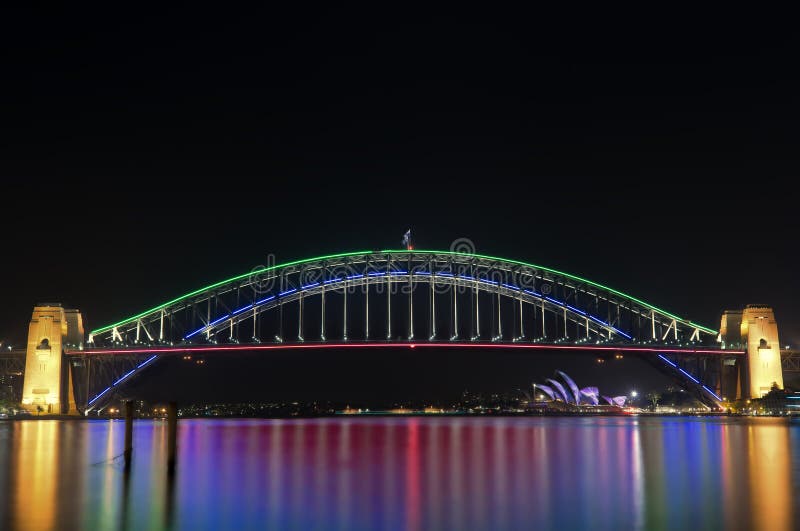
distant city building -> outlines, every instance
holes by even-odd
[[[0,400],[15,401],[19,393],[18,389],[20,388],[22,379],[21,375],[11,374],[6,374],[0,373]]]

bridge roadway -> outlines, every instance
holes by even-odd
[[[91,348],[83,350],[67,350],[65,355],[78,357],[93,356],[104,356],[141,354],[178,355],[189,353],[207,353],[237,351],[252,351],[322,349],[432,348],[437,349],[514,349],[549,351],[567,351],[609,353],[621,352],[642,354],[719,355],[731,356],[744,355],[746,351],[704,347],[685,347],[642,345],[616,345],[584,343],[577,344],[511,342],[461,342],[409,341],[405,342],[373,341],[349,341],[347,342],[289,342],[266,344],[222,344],[125,347],[119,348]]]

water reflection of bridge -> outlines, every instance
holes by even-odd
[[[690,529],[695,528],[792,529],[798,517],[796,437],[788,419],[604,418],[593,419],[541,418],[339,418],[333,419],[279,420],[181,420],[179,465],[173,483],[163,469],[166,425],[159,421],[138,421],[135,433],[136,459],[129,479],[115,463],[123,446],[124,431],[120,422],[41,421],[0,424],[0,528],[169,528],[165,522],[174,522],[173,528],[222,527],[235,522],[236,527],[323,528],[334,526],[343,529],[403,526],[411,529],[528,528]]]

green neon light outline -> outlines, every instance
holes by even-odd
[[[719,332],[712,329],[684,319],[622,292],[606,286],[581,277],[550,268],[516,260],[485,255],[462,253],[451,251],[421,250],[390,250],[379,251],[379,253],[399,253],[438,254],[455,256],[472,257],[510,263],[538,269],[570,278],[610,292],[635,302],[649,309],[654,310],[675,320],[690,324],[698,329],[711,334],[715,334]],[[91,335],[96,335],[140,318],[177,302],[220,286],[249,276],[255,273],[261,273],[300,264],[329,259],[360,255],[376,254],[376,251],[360,251],[354,252],[341,253],[293,261],[256,270],[227,279],[196,290],[116,323],[99,328],[90,332]]]
[[[384,253],[432,253],[449,255],[468,256],[484,259],[494,260],[516,264],[539,269],[574,279],[608,291],[636,302],[646,307],[657,311],[675,320],[691,324],[699,329],[716,335],[718,331],[708,328],[670,313],[634,297],[609,287],[575,275],[538,265],[515,260],[485,255],[460,253],[452,251],[402,250],[383,250]]]
[[[515,260],[485,255],[460,253],[452,251],[402,250],[383,250],[382,253],[432,253],[449,255],[468,256],[484,259],[494,260],[516,264],[543,270],[560,275],[589,284],[595,287],[603,289],[636,302],[648,308],[659,312],[678,321],[688,323],[700,329],[709,333],[717,334],[718,331],[708,328],[670,313],[634,297],[609,287],[575,275],[538,265]]]
[[[313,258],[298,260],[251,271],[210,285],[193,291],[131,317],[122,320],[116,323],[99,328],[90,332],[93,335],[107,331],[121,325],[135,320],[187,298],[220,286],[249,276],[255,273],[261,273],[291,266],[299,264],[327,259],[366,254],[370,254],[374,251],[361,251],[357,252],[352,252],[322,256]]]

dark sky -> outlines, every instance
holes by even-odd
[[[77,11],[73,4],[61,12],[6,11],[3,30],[0,148],[2,246],[1,339],[21,340],[34,303],[52,299],[82,309],[88,329],[98,327],[197,287],[251,269],[270,253],[287,260],[340,251],[396,247],[405,229],[411,226],[418,248],[447,248],[453,239],[469,236],[483,253],[525,260],[571,272],[622,290],[682,316],[716,328],[722,309],[760,302],[775,306],[783,343],[800,344],[796,194],[800,109],[796,46],[782,30],[758,31],[743,22],[656,23],[658,14],[643,15],[635,25],[620,19],[576,21],[567,14],[496,12],[371,11],[337,8],[298,11],[201,9],[191,5],[149,11],[131,7],[123,11]]]

